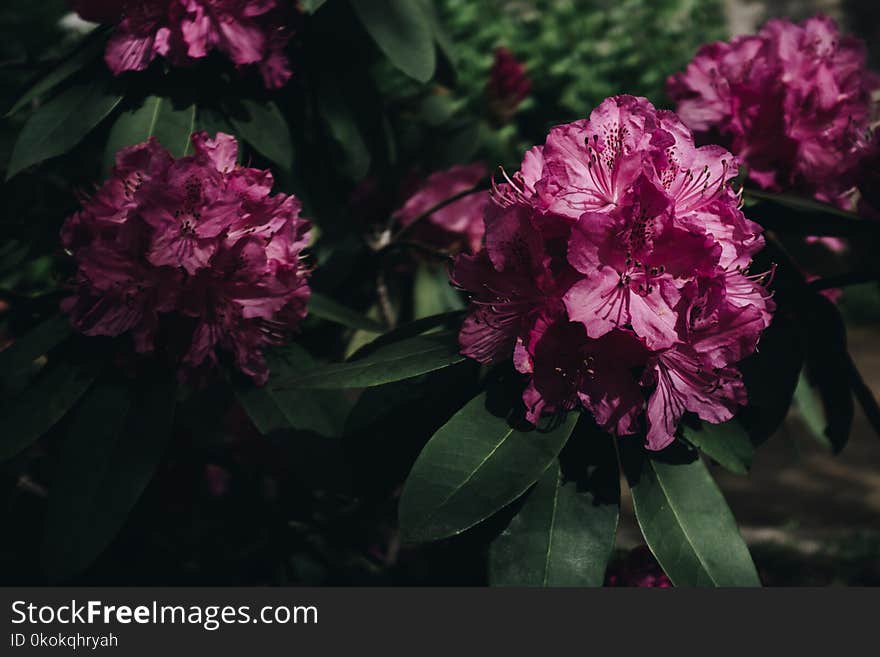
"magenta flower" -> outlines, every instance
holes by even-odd
[[[262,385],[269,375],[262,351],[265,346],[281,343],[303,320],[309,295],[308,271],[301,262],[301,251],[308,243],[309,223],[300,217],[299,200],[281,194],[270,196],[273,179],[270,172],[240,167],[236,162],[238,145],[233,137],[220,133],[212,140],[204,132],[192,135],[194,155],[176,160],[154,140],[120,151],[112,177],[90,198],[83,201],[83,209],[68,219],[62,229],[62,242],[77,264],[75,291],[61,304],[76,329],[88,335],[118,336],[130,332],[137,353],[153,352],[159,342],[173,352],[183,377],[190,379],[198,372],[216,365],[218,348],[231,353],[239,369]]]
[[[532,84],[526,73],[525,67],[506,47],[497,47],[494,52],[494,60],[490,69],[485,91],[490,111],[499,123],[503,124],[509,121],[519,106],[528,96],[531,91]]]
[[[108,66],[115,75],[128,71],[144,70],[159,55],[177,65],[188,65],[217,49],[239,67],[252,65],[258,67],[267,88],[279,88],[286,84],[291,74],[285,50],[291,35],[289,26],[292,4],[281,0],[119,0],[115,4],[103,0],[71,0],[72,8],[85,19],[118,24],[108,44],[105,57]]]
[[[685,71],[669,78],[668,90],[684,123],[703,137],[722,141],[748,165],[750,178],[764,188],[793,190],[842,207],[852,206],[853,167],[865,145],[865,134],[876,107],[870,95],[880,87],[880,79],[865,69],[865,48],[857,38],[840,34],[834,20],[819,15],[800,25],[784,20],[772,20],[755,36],[739,37],[728,43],[714,43],[703,47]]]
[[[672,583],[668,577],[662,570],[647,546],[639,546],[629,552],[625,558],[611,568],[606,579],[606,585],[613,587],[667,588],[672,588]]]
[[[417,237],[423,243],[445,249],[454,249],[463,245],[472,252],[479,251],[484,231],[483,216],[488,199],[488,192],[474,192],[446,205],[428,216],[414,229]],[[487,174],[485,164],[477,162],[466,166],[460,165],[430,175],[392,216],[403,226],[408,226],[423,214],[447,200],[476,186]]]
[[[621,96],[607,99],[585,120],[553,128],[544,145],[528,151],[518,172],[495,188],[485,216],[485,249],[476,255],[456,258],[451,280],[472,295],[471,310],[460,332],[461,353],[487,364],[512,357],[517,370],[530,377],[524,396],[528,419],[535,422],[541,414],[571,409],[579,404],[592,412],[599,424],[618,436],[645,433],[650,449],[661,449],[672,441],[682,416],[688,411],[713,424],[729,419],[747,398],[735,364],[755,350],[760,336],[771,320],[774,306],[759,277],[745,273],[752,256],[764,246],[760,227],[742,216],[739,197],[728,185],[737,170],[737,160],[717,145],[695,148],[691,134],[673,113],[657,110],[643,98]]]

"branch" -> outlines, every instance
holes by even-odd
[[[403,241],[392,242],[384,247],[380,252],[388,251],[396,248],[403,249],[410,248],[421,252],[427,255],[440,260],[451,260],[453,256],[448,252],[414,241],[402,240]]]
[[[393,330],[396,325],[396,315],[390,295],[385,276],[384,269],[380,266],[378,273],[377,271],[376,288],[379,313],[383,324]]]
[[[392,242],[398,240],[415,226],[429,217],[436,212],[467,196],[477,193],[489,191],[485,181],[480,181],[477,185],[456,194],[442,201],[416,217],[412,221],[401,228],[392,238]]]

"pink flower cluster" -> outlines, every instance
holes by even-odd
[[[532,84],[526,73],[524,65],[505,47],[497,47],[494,52],[494,60],[489,73],[489,77],[486,87],[486,93],[491,113],[502,123],[508,122],[518,107],[528,96],[531,90]]]
[[[764,188],[793,190],[842,207],[850,207],[854,170],[866,141],[866,135],[875,107],[870,95],[880,87],[880,79],[865,69],[865,47],[857,38],[841,35],[833,19],[818,15],[799,25],[786,20],[771,20],[755,35],[704,45],[684,72],[670,77],[667,89],[683,122],[697,133],[726,145],[749,166],[749,177]]]
[[[130,332],[137,353],[151,353],[159,346],[179,360],[184,380],[217,364],[217,348],[230,352],[238,368],[261,385],[269,375],[262,348],[281,343],[306,315],[309,295],[308,272],[299,258],[309,239],[309,223],[300,217],[300,204],[294,196],[269,195],[274,181],[269,171],[239,167],[236,162],[238,146],[234,138],[219,132],[214,140],[203,132],[192,135],[194,154],[176,160],[154,140],[119,151],[113,175],[62,227],[62,242],[77,264],[75,292],[62,305],[76,329],[87,335],[116,336]]]
[[[85,19],[117,24],[116,29],[108,44],[105,57],[108,66],[115,75],[128,71],[145,69],[158,56],[166,58],[176,65],[186,65],[205,57],[213,50],[220,50],[238,66],[254,65],[258,67],[267,88],[283,87],[292,76],[285,50],[291,35],[289,27],[292,3],[282,0],[115,0],[70,0],[72,7]]]
[[[476,192],[465,195],[430,214],[414,229],[416,239],[430,246],[455,250],[464,246],[472,252],[479,251],[484,231],[483,214],[488,201],[488,192]],[[446,201],[473,188],[488,175],[484,163],[477,162],[469,165],[460,165],[432,174],[420,184],[393,216],[405,228],[422,215]]]
[[[695,147],[691,133],[672,112],[656,110],[646,99],[622,95],[606,99],[587,119],[552,128],[544,144],[527,152],[519,172],[495,189],[485,216],[485,247],[479,254],[458,256],[452,274],[453,282],[472,294],[471,310],[459,334],[462,353],[485,364],[512,357],[516,368],[530,378],[523,397],[530,422],[544,413],[572,409],[579,403],[591,411],[599,424],[618,436],[646,433],[648,448],[661,449],[672,441],[681,418],[687,410],[712,423],[726,421],[747,398],[735,363],[753,352],[774,308],[760,277],[746,274],[752,255],[763,246],[760,227],[743,217],[739,197],[728,184],[737,171],[737,160],[720,146]]]

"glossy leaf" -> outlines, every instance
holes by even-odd
[[[199,107],[197,114],[195,131],[204,131],[213,136],[220,132],[231,134],[235,133],[234,127],[224,113],[216,109],[209,107]],[[184,155],[192,155],[193,149],[190,141]],[[242,154],[239,151],[239,160]]]
[[[19,338],[15,342],[0,353],[0,383],[4,387],[13,387],[16,382],[30,373],[34,366],[34,361],[65,340],[73,331],[68,317],[61,315],[56,315],[35,327],[25,335]]]
[[[33,101],[54,89],[80,71],[86,66],[100,57],[105,47],[105,35],[102,30],[97,30],[88,36],[80,43],[76,44],[66,56],[60,59],[58,65],[48,72],[23,94],[7,113],[7,117],[16,113]]]
[[[773,193],[760,190],[746,190],[744,195],[747,200],[755,201],[746,208],[747,216],[762,225],[765,229],[802,235],[851,237],[860,236],[880,236],[880,226],[875,222],[845,211],[834,206],[806,198]]]
[[[355,180],[359,180],[365,176],[370,169],[371,155],[359,126],[352,104],[342,97],[339,89],[330,80],[325,80],[320,85],[318,92],[318,103],[321,116],[328,129],[332,139],[342,156],[340,168],[346,175]]]
[[[176,158],[182,157],[189,147],[191,134],[195,130],[197,110],[195,104],[182,108],[175,108],[171,99],[155,96],[147,97],[141,106],[121,113],[111,129],[105,151],[104,167],[107,172],[114,166],[116,155],[123,148],[144,142],[153,137]]]
[[[489,576],[491,584],[497,586],[602,586],[614,543],[619,513],[619,475],[611,437],[606,434],[589,436],[605,442],[607,449],[595,450],[596,459],[590,464],[588,476],[582,481],[566,478],[554,462],[527,496],[521,508],[504,531],[491,545],[489,557]]]
[[[377,333],[381,333],[385,330],[378,322],[354,311],[326,296],[312,291],[309,301],[309,313],[313,316],[351,328]]]
[[[426,0],[428,13],[435,39],[441,51],[446,58],[455,70],[458,58],[458,53],[456,45],[441,23],[437,11],[435,3],[430,0]]]
[[[827,449],[832,450],[833,446],[826,433],[828,421],[823,403],[817,391],[813,389],[806,376],[802,373],[798,381],[794,397],[799,414],[811,436]]]
[[[444,268],[422,264],[417,269],[414,282],[414,314],[417,319],[463,309],[465,305],[458,293],[450,286],[448,277]]]
[[[97,558],[119,531],[131,510],[145,489],[161,459],[171,434],[175,402],[176,386],[168,382],[146,381],[132,389],[116,382],[100,383],[94,387],[76,410],[60,450],[57,474],[51,486],[43,547],[44,565],[51,580],[63,580],[81,571]]]
[[[352,6],[369,34],[393,65],[411,77],[421,82],[427,82],[433,76],[436,63],[432,15],[430,6],[421,0],[351,0]]]
[[[102,365],[98,360],[89,357],[65,356],[45,367],[28,387],[19,394],[3,401],[0,411],[0,415],[3,419],[3,430],[0,439],[0,460],[9,458],[17,454],[33,443],[63,418],[89,388],[97,376]]]
[[[299,0],[299,5],[304,12],[311,14],[315,13],[319,9],[324,5],[327,0]]]
[[[758,445],[767,440],[783,422],[790,408],[804,357],[799,327],[787,316],[777,313],[771,325],[762,335],[758,351],[739,364],[748,395],[748,404],[739,413],[737,418],[746,429],[753,444]]]
[[[684,437],[691,443],[728,470],[737,474],[747,474],[751,466],[755,451],[745,427],[736,419],[719,424],[713,424],[706,422],[699,423],[695,426],[685,425],[683,429]]]
[[[385,385],[371,387],[364,390],[352,408],[346,420],[345,432],[350,434],[364,429],[373,423],[425,397],[428,392],[420,376],[418,379],[393,382]]]
[[[317,365],[313,358],[302,348],[292,344],[268,356],[271,375],[269,382],[260,388],[240,375],[234,377],[236,395],[257,428],[264,435],[283,429],[294,429],[314,432],[324,436],[336,437],[342,434],[350,402],[340,392],[329,390],[295,389],[276,389],[277,383],[298,373],[314,369]]]
[[[89,83],[76,85],[66,90],[38,109],[30,116],[18,138],[14,147],[7,175],[8,180],[27,167],[68,152],[103,121],[121,102],[122,96],[110,89],[106,80],[99,78]]]
[[[243,99],[234,103],[226,103],[227,117],[241,137],[263,156],[287,170],[291,168],[293,160],[293,150],[290,129],[283,115],[275,102]]]
[[[374,386],[411,378],[465,361],[465,356],[460,355],[456,334],[451,332],[415,336],[377,349],[365,357],[344,363],[325,366],[280,382],[281,387],[324,388],[358,388]]]
[[[415,320],[402,325],[379,336],[370,342],[364,345],[353,353],[352,359],[364,357],[380,348],[403,340],[430,332],[456,330],[464,314],[463,311],[452,311]]]
[[[515,500],[538,480],[566,443],[578,419],[578,413],[569,413],[549,429],[522,431],[510,426],[506,418],[494,415],[487,407],[486,395],[482,394],[467,404],[434,434],[417,459],[406,481],[401,497],[399,514],[402,537],[406,542],[426,542],[457,535],[489,517]]]
[[[636,482],[631,481],[632,497],[637,519],[647,544],[670,579],[677,586],[759,586],[760,582],[747,547],[740,534],[734,518],[721,493],[702,461],[698,458],[689,463],[666,463],[645,456]]]
[[[801,389],[800,402],[809,407],[806,391],[816,396],[812,408],[816,422],[823,424],[820,434],[836,453],[842,450],[849,438],[854,416],[854,402],[850,379],[849,356],[847,349],[846,328],[837,306],[821,294],[813,293],[802,301],[801,312],[807,337],[807,348],[803,376],[808,387]]]

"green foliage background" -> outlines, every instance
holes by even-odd
[[[440,0],[439,9],[455,48],[461,91],[472,96],[481,94],[491,65],[493,48],[506,46],[524,63],[533,80],[533,94],[522,109],[522,122],[542,134],[546,125],[584,116],[605,97],[623,92],[647,97],[657,104],[664,104],[664,87],[666,76],[683,68],[700,45],[727,36],[720,0],[488,0],[477,2],[466,0]]]

